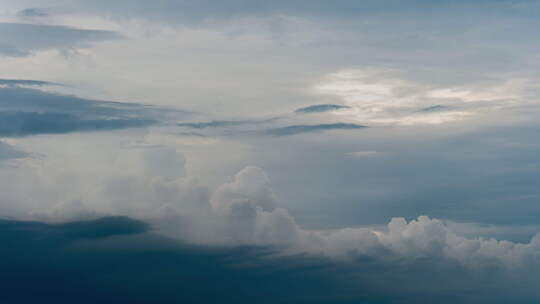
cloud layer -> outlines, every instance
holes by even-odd
[[[74,203],[56,206],[48,212],[48,217],[34,209],[34,217],[51,220],[99,216],[103,213],[141,217],[150,223],[155,231],[172,239],[148,233],[148,224],[123,217],[51,225],[33,222],[0,221],[1,237],[7,249],[1,253],[6,269],[20,269],[14,277],[10,270],[2,273],[11,275],[1,297],[16,303],[29,300],[36,296],[66,301],[75,297],[82,291],[101,286],[89,299],[110,302],[127,302],[134,297],[149,302],[158,285],[164,294],[163,303],[182,300],[211,302],[216,299],[206,293],[198,293],[223,280],[230,282],[233,276],[235,284],[222,283],[216,291],[221,300],[254,299],[264,296],[263,302],[304,303],[347,303],[361,301],[383,303],[428,303],[435,299],[443,303],[474,303],[481,302],[504,303],[511,298],[527,301],[537,296],[536,273],[530,270],[540,267],[540,236],[536,236],[524,244],[492,239],[460,237],[440,220],[422,216],[410,221],[400,218],[393,218],[385,228],[354,228],[322,231],[302,229],[276,199],[268,177],[260,168],[248,167],[240,171],[232,180],[221,185],[210,196],[205,188],[182,176],[183,158],[166,149],[149,148],[148,152],[126,164],[131,169],[141,170],[135,180],[113,175],[104,183],[99,201],[111,204],[89,206],[89,196],[82,200],[77,213],[72,213]],[[162,164],[170,165],[175,158],[179,159],[176,169],[166,176],[157,175]],[[69,270],[85,273],[85,281],[64,280]],[[139,287],[131,290],[131,285],[120,288],[117,283],[130,276]],[[25,269],[43,269],[37,277],[28,278]],[[210,245],[214,248],[186,245],[178,240]],[[157,276],[162,266],[168,274],[165,282]],[[31,246],[36,246],[36,238],[42,251],[26,251]],[[21,294],[21,287],[34,292]],[[78,292],[61,292],[67,287]],[[303,278],[300,284],[296,284],[300,273]],[[249,246],[233,250],[236,245]],[[104,265],[115,265],[114,271]],[[509,284],[507,278],[518,278]],[[277,295],[287,293],[285,300]],[[321,284],[326,285],[324,289],[315,288]]]
[[[537,32],[540,6],[530,1],[319,1],[175,0],[139,1],[5,0],[0,9],[0,213],[0,234],[1,302],[198,303],[535,303],[540,297],[537,286],[540,265],[540,193],[538,125],[539,62]]]
[[[92,100],[48,92],[32,88],[26,88],[20,86],[41,86],[50,84],[46,82],[30,80],[2,80],[6,87],[0,87],[0,136],[20,136],[42,134],[51,134],[86,131],[95,131],[110,130],[134,127],[143,127],[155,124],[160,120],[165,121],[169,115],[180,119],[186,116],[187,112],[163,109],[139,104]]]
[[[49,49],[58,49],[63,50],[80,47],[88,47],[92,42],[120,39],[121,35],[112,31],[76,29],[71,27],[37,24],[11,23],[0,23],[0,55],[17,57],[28,56],[37,51]]]

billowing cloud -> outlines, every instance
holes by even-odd
[[[272,285],[272,281],[286,282],[301,273],[304,278],[302,285],[285,283],[279,294],[287,293],[286,302],[313,302],[312,296],[322,303],[349,303],[353,301],[372,301],[395,303],[424,302],[426,297],[440,299],[444,303],[505,302],[507,297],[535,298],[538,290],[531,284],[536,278],[536,273],[529,270],[539,267],[540,242],[538,236],[523,244],[492,239],[466,238],[455,233],[441,221],[424,216],[408,221],[402,218],[393,218],[385,228],[353,228],[328,230],[307,230],[299,227],[287,210],[278,207],[267,176],[260,168],[248,167],[239,172],[232,181],[219,186],[212,196],[186,195],[199,186],[183,184],[180,174],[160,178],[154,170],[143,174],[161,185],[156,188],[147,188],[145,183],[121,189],[122,198],[140,199],[149,208],[165,211],[147,219],[153,228],[178,240],[169,239],[147,232],[149,226],[142,222],[122,217],[105,218],[98,220],[51,225],[32,222],[1,221],[2,239],[7,246],[1,254],[7,275],[15,265],[21,274],[8,280],[9,288],[1,294],[6,299],[56,295],[60,290],[57,284],[67,270],[84,272],[87,279],[82,283],[77,281],[63,282],[61,289],[72,285],[80,290],[103,284],[119,293],[93,293],[93,300],[106,295],[119,302],[134,295],[138,298],[150,296],[152,290],[165,284],[152,276],[162,266],[168,270],[171,290],[164,293],[164,303],[192,297],[193,288],[204,290],[218,278],[223,278],[235,273],[235,279],[243,282],[241,288],[235,285],[225,288],[221,296],[230,299],[261,296],[265,289],[245,289],[252,284]],[[117,279],[103,281],[103,273],[108,271],[96,265],[104,265],[116,260],[114,276],[136,275],[134,280],[143,280],[135,293],[118,290]],[[43,284],[28,284],[24,267],[44,269],[35,279]],[[176,234],[175,230],[163,231],[174,227],[190,230],[207,229],[211,235]],[[36,245],[40,245],[39,257],[47,257],[47,264],[40,264],[44,259],[18,253]],[[202,213],[184,208],[190,204],[207,204],[211,199],[213,208]],[[213,249],[182,244],[179,240],[219,245]],[[320,294],[306,291],[319,284],[330,284]],[[147,162],[146,166],[157,168],[150,157],[136,159],[134,163]],[[177,285],[188,281],[190,288],[179,294]],[[15,291],[23,287],[36,291],[23,296]],[[149,247],[152,256],[161,261],[158,265],[148,262]],[[99,252],[100,259],[91,267],[84,261],[94,260]],[[131,209],[117,209],[116,214],[131,213]],[[63,293],[62,299],[70,299],[77,294]],[[244,245],[243,249],[229,249],[231,244]],[[204,281],[196,281],[200,272],[205,271]],[[204,265],[210,265],[214,270],[208,274]],[[212,301],[201,295],[196,301]],[[512,277],[520,277],[519,281],[507,281]],[[125,200],[123,204],[133,205],[134,201]],[[48,265],[54,265],[56,271],[49,271]],[[272,292],[265,300],[273,301]],[[167,150],[153,151],[168,154]],[[296,292],[304,295],[296,299]],[[156,200],[156,194],[165,196]],[[50,282],[45,289],[43,282]],[[172,155],[164,158],[174,159]]]
[[[26,217],[56,221],[64,221],[73,217],[80,218],[80,212],[70,213],[75,205],[84,206],[88,215],[98,216],[104,214],[132,216],[152,222],[156,229],[173,237],[197,243],[230,245],[234,244],[263,245],[278,246],[283,254],[301,253],[338,259],[353,259],[357,256],[367,256],[377,259],[395,258],[416,259],[422,256],[431,259],[449,260],[471,269],[483,269],[498,268],[502,271],[520,272],[528,267],[540,266],[538,259],[540,248],[537,234],[527,243],[519,243],[461,236],[452,231],[443,221],[422,216],[410,221],[400,218],[391,219],[386,228],[350,228],[331,230],[311,230],[301,228],[285,208],[279,206],[268,177],[259,167],[248,167],[240,171],[231,182],[223,183],[210,196],[210,190],[184,174],[184,158],[175,151],[167,148],[146,147],[134,154],[127,154],[111,166],[107,175],[92,191],[85,190],[80,193],[74,193],[74,199],[62,204],[46,203],[48,189],[43,194],[35,193],[43,201],[37,209],[27,208],[9,199],[22,211],[26,213]],[[15,183],[23,183],[9,188],[19,188],[29,181],[16,178]],[[172,169],[168,175],[162,167],[168,165]],[[36,190],[43,189],[43,185],[35,185]],[[74,185],[73,189],[86,189]],[[4,206],[2,210],[10,210]]]

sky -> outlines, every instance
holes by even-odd
[[[233,0],[116,0],[112,1],[52,0],[0,0],[0,255],[0,303],[396,303],[538,303],[540,263],[540,144],[534,141],[539,131],[540,55],[540,2],[535,0],[411,1]]]

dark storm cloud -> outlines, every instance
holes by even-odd
[[[127,217],[107,217],[90,221],[72,222],[50,226],[54,229],[58,229],[59,233],[68,238],[75,239],[87,239],[102,238],[117,235],[135,234],[145,232],[149,229],[149,225],[143,222],[131,219]]]
[[[0,89],[0,136],[20,136],[51,133],[64,133],[80,131],[90,131],[109,130],[134,127],[143,127],[156,123],[168,115],[185,116],[186,112],[147,106],[142,104],[92,100],[80,98],[73,96],[52,93],[30,88],[22,88],[14,84],[24,84],[39,85],[45,82],[30,80],[22,80],[10,81],[3,81],[11,85]]]
[[[9,56],[27,56],[36,51],[48,49],[62,49],[78,47],[88,47],[93,42],[118,39],[123,37],[119,34],[113,31],[99,30],[81,29],[64,26],[57,26],[38,24],[10,23],[0,23],[0,55]]]
[[[404,260],[394,258],[382,250],[377,258],[356,255],[345,262],[307,256],[276,256],[274,249],[258,247],[215,248],[193,246],[158,236],[148,231],[148,226],[142,222],[122,217],[111,217],[97,220],[54,225],[35,222],[23,222],[0,220],[0,238],[3,248],[0,252],[0,302],[13,304],[32,303],[171,303],[412,303],[504,303],[511,299],[517,302],[531,300],[537,293],[525,277],[509,282],[501,281],[503,271],[494,267],[489,272],[479,271],[470,272],[452,261],[437,257]],[[519,297],[511,288],[521,287]]]
[[[336,293],[335,283],[318,275],[330,266],[314,259],[291,260],[264,260],[271,251],[255,248],[215,249],[189,246],[147,233],[129,236],[134,233],[144,232],[147,226],[143,223],[125,218],[106,218],[101,220],[54,225],[32,222],[0,221],[0,240],[5,248],[0,254],[1,274],[0,299],[2,303],[156,303],[277,303],[327,303],[329,298],[345,304]]]
[[[294,125],[267,130],[267,133],[271,135],[282,136],[293,135],[303,133],[307,133],[324,131],[329,130],[351,130],[358,129],[367,128],[366,126],[354,124],[346,123],[334,123],[330,124],[305,125]]]

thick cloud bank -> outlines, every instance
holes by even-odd
[[[124,217],[109,217],[92,220],[54,224],[0,220],[0,239],[4,247],[0,253],[1,277],[0,299],[8,303],[48,302],[65,303],[75,300],[79,303],[137,303],[192,303],[431,303],[505,303],[512,301],[527,303],[538,296],[536,286],[540,257],[540,237],[536,236],[527,245],[502,241],[464,238],[457,235],[440,221],[423,216],[408,222],[401,218],[394,218],[385,229],[344,229],[332,231],[316,231],[300,229],[285,209],[279,208],[265,173],[257,167],[248,167],[237,174],[231,181],[220,186],[210,198],[205,190],[186,181],[181,172],[165,177],[153,177],[153,187],[140,189],[136,181],[123,181],[128,200],[115,202],[113,214],[132,213],[118,204],[134,204],[139,195],[145,195],[141,200],[149,204],[146,208],[160,211],[154,216],[146,219],[150,224]],[[78,214],[70,213],[68,205],[57,206],[51,216],[61,216],[65,219],[91,211],[89,207],[80,208]],[[158,164],[150,162],[146,166],[149,178]],[[156,151],[163,157],[172,151]],[[184,243],[200,243],[195,246]]]
[[[272,189],[272,180],[263,169],[249,165],[215,187],[209,187],[190,175],[189,160],[175,148],[136,141],[117,146],[98,134],[86,134],[82,140],[77,134],[45,139],[54,152],[44,159],[34,156],[22,159],[0,170],[0,211],[5,218],[46,223],[3,221],[0,235],[6,245],[0,263],[5,263],[3,295],[7,303],[22,303],[34,301],[33,296],[67,302],[89,290],[99,290],[87,298],[104,303],[139,303],[152,303],[156,292],[163,295],[159,302],[172,303],[176,301],[212,303],[220,299],[231,302],[304,303],[469,303],[508,303],[509,299],[524,302],[538,297],[536,284],[540,267],[540,236],[535,236],[525,244],[466,236],[457,233],[443,221],[423,216],[413,220],[394,218],[384,227],[344,228],[329,230],[312,230],[301,227]],[[69,153],[56,142],[71,142]],[[136,221],[124,217],[94,221],[104,216],[128,216]],[[127,130],[116,134],[125,143]],[[81,280],[66,279],[75,273]],[[22,293],[30,285],[32,292]]]
[[[438,285],[441,275],[412,261],[390,261],[382,263],[366,257],[345,264],[319,257],[299,256],[278,256],[272,248],[247,246],[234,248],[222,247],[193,246],[149,232],[142,222],[122,217],[109,217],[93,221],[72,222],[60,225],[0,220],[0,240],[3,245],[0,255],[1,272],[0,299],[3,303],[156,303],[375,303],[429,303],[433,296],[444,293],[446,297],[437,303],[447,303],[469,299],[492,300],[496,303],[504,303],[488,293],[494,280],[480,280],[472,273],[451,264],[428,263],[439,271],[445,271],[444,275],[454,286]],[[459,294],[469,289],[472,284],[483,293],[471,297]],[[420,288],[412,284],[428,279]]]
[[[70,191],[61,191],[62,185],[50,182],[65,179],[66,172],[55,172],[46,166],[33,164],[2,170],[2,210],[4,216],[60,222],[72,219],[87,219],[107,215],[119,215],[130,216],[148,221],[159,231],[173,237],[201,244],[278,246],[285,253],[301,253],[347,260],[362,256],[374,258],[432,259],[454,262],[471,269],[495,269],[516,273],[540,266],[540,235],[534,236],[528,243],[522,244],[492,239],[468,238],[456,234],[442,221],[423,216],[409,222],[402,218],[393,218],[385,228],[353,228],[324,231],[302,229],[296,222],[293,216],[281,206],[272,190],[270,180],[262,169],[255,167],[248,167],[242,170],[231,180],[212,190],[185,174],[185,158],[172,148],[150,146],[123,151],[121,158],[106,161],[96,167],[99,180],[82,172],[70,172]],[[39,178],[41,170],[49,170],[47,175]],[[17,191],[26,188],[33,191]],[[94,182],[89,185],[86,180]]]

